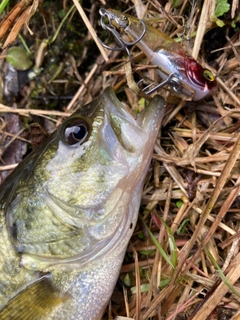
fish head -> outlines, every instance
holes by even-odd
[[[22,162],[16,172],[12,174],[14,183],[10,183],[11,189],[5,207],[9,232],[17,251],[22,253],[22,264],[26,267],[40,269],[46,271],[47,266],[58,263],[84,263],[113,249],[116,245],[120,245],[119,252],[124,250],[135,225],[137,218],[144,178],[147,172],[155,140],[158,133],[163,115],[165,102],[160,96],[155,96],[137,120],[132,117],[123,104],[119,101],[111,88],[107,88],[99,98],[80,109],[62,123],[56,132],[52,134],[42,146]]]
[[[80,206],[84,208],[92,207],[96,208],[106,201],[111,193],[118,188],[126,189],[127,184],[131,189],[131,185],[139,178],[137,172],[134,171],[144,165],[144,155],[152,153],[148,149],[148,143],[151,138],[151,133],[155,132],[155,126],[156,118],[146,120],[147,114],[142,116],[138,121],[134,119],[115,95],[112,89],[108,88],[100,98],[85,106],[64,121],[58,130],[55,143],[57,147],[53,156],[44,168],[49,177],[43,185],[49,193],[69,204],[75,206]],[[135,177],[132,181],[124,182],[129,179],[133,172]],[[148,120],[153,126],[148,126]]]

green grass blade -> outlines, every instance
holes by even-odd
[[[220,278],[221,278],[224,284],[228,287],[231,292],[235,294],[239,299],[240,297],[240,293],[237,291],[235,289],[232,285],[228,280],[226,276],[224,274],[214,258],[208,249],[205,247],[204,249],[207,255],[216,269],[218,270]]]
[[[140,217],[149,234],[151,239],[159,251],[162,256],[169,265],[174,269],[175,269],[175,267],[171,260],[166,253],[162,247],[156,239],[150,230],[147,226],[143,219]]]
[[[9,2],[9,0],[3,0],[2,2],[1,0],[0,7],[0,13],[1,15],[3,11],[8,4]]]

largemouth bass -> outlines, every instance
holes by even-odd
[[[8,177],[0,190],[0,319],[32,320],[39,319],[77,319],[81,320],[100,319],[110,298],[119,273],[127,245],[136,224],[144,179],[147,172],[155,140],[159,130],[164,111],[165,101],[159,96],[155,96],[137,120],[131,116],[115,95],[112,89],[108,88],[99,98],[85,106],[64,121],[58,129],[35,151],[28,155]]]

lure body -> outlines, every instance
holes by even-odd
[[[123,14],[111,9],[107,10],[101,9],[100,14],[108,18],[109,22],[113,29],[116,28],[119,32],[120,38],[118,42],[125,44],[125,40],[122,37],[126,36],[138,46],[148,58],[151,64],[159,66],[158,67],[157,71],[163,81],[166,81],[175,92],[183,95],[193,100],[199,100],[208,95],[216,89],[216,82],[214,77],[210,70],[205,69],[194,59],[186,54],[181,46],[167,35],[138,19],[129,15]],[[143,25],[145,25],[145,33],[143,30]],[[115,37],[117,34],[115,31]]]

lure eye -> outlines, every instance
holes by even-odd
[[[215,80],[215,78],[211,71],[207,69],[206,68],[203,72],[204,78],[209,81],[211,82]]]
[[[122,15],[119,17],[119,20],[123,23],[128,24],[128,18],[126,16]]]
[[[116,17],[112,20],[112,24],[117,28],[121,28],[125,29],[129,24],[129,21],[127,17],[123,15],[119,15],[121,16],[114,16]]]
[[[87,122],[83,119],[74,119],[76,120],[72,120],[65,125],[62,132],[64,142],[67,144],[72,146],[78,144],[82,144],[86,139],[89,133],[89,126]]]

